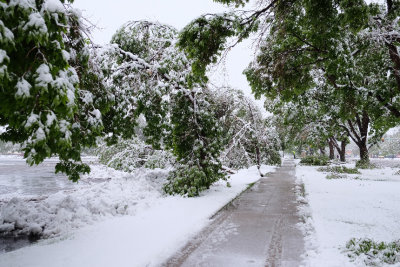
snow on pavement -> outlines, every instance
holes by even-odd
[[[115,217],[68,232],[63,232],[54,238],[41,241],[37,244],[11,252],[0,255],[0,266],[4,267],[31,266],[45,267],[68,266],[108,266],[155,266],[159,265],[185,244],[188,240],[203,228],[209,221],[209,217],[217,211],[238,194],[249,184],[259,179],[258,171],[254,167],[247,170],[242,170],[228,179],[232,187],[227,187],[225,182],[221,181],[205,192],[198,198],[188,198],[177,196],[162,197],[161,192],[155,190],[151,184],[145,189],[144,185],[137,189],[139,196],[138,203],[147,203],[140,209],[136,209],[133,215]],[[98,189],[97,194],[98,201],[106,200],[109,195],[103,196],[103,191]],[[269,166],[263,166],[262,172],[273,171],[275,167]],[[124,187],[118,187],[111,190],[116,196]],[[136,186],[133,184],[126,184],[126,188]],[[134,191],[131,198],[136,199]],[[88,191],[82,191],[85,195]]]
[[[362,174],[347,175],[347,179],[325,179],[327,173],[317,171],[317,167],[298,166],[296,172],[298,183],[304,183],[307,202],[309,206],[308,211],[303,208],[302,212],[311,217],[305,219],[308,223],[302,226],[308,226],[308,233],[310,233],[309,227],[311,223],[315,231],[311,231],[311,235],[307,237],[308,256],[306,256],[307,266],[366,266],[361,259],[351,262],[344,251],[346,243],[352,238],[370,238],[376,241],[382,241],[389,242],[400,239],[400,175],[395,175],[396,169],[386,168],[367,170],[360,170]],[[389,266],[400,266],[399,264]]]

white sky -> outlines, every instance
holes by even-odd
[[[206,13],[217,13],[227,10],[223,5],[215,3],[211,0],[96,0],[75,0],[74,6],[83,10],[83,15],[100,28],[93,31],[93,41],[100,44],[108,43],[112,36],[121,25],[131,20],[142,20],[144,19],[168,24],[180,30],[187,24],[194,19],[199,16]],[[246,79],[242,73],[254,56],[250,47],[252,42],[248,41],[240,44],[231,51],[228,56],[225,65],[220,64],[218,68],[218,74],[211,75],[211,82],[217,85],[230,85],[235,88],[243,90],[246,95],[251,95],[251,91]],[[225,73],[221,74],[223,69],[227,69]]]

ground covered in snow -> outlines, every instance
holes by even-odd
[[[256,167],[240,171],[229,178],[229,188],[224,180],[216,184],[196,198],[187,198],[179,196],[166,196],[162,194],[161,185],[165,178],[167,171],[160,170],[146,171],[142,170],[132,173],[119,172],[103,166],[92,166],[92,173],[82,179],[89,181],[74,189],[55,193],[38,200],[30,201],[25,198],[15,197],[1,204],[0,211],[0,227],[13,231],[38,233],[51,238],[40,241],[36,244],[11,252],[0,254],[0,266],[41,266],[157,266],[169,257],[207,224],[210,217],[251,183],[260,178]],[[264,166],[262,172],[269,172],[275,169],[271,166]],[[89,182],[92,178],[97,182]]]
[[[368,170],[359,170],[361,174],[342,174],[333,179],[327,179],[331,173],[318,171],[318,167],[302,166],[297,166],[296,173],[299,190],[299,200],[309,204],[302,206],[301,211],[304,216],[305,223],[301,226],[307,234],[306,242],[307,249],[306,262],[307,266],[362,266],[375,263],[377,267],[386,265],[374,257],[366,255],[356,257],[352,260],[347,256],[349,252],[346,248],[346,243],[353,238],[368,238],[378,242],[392,242],[400,239],[400,175],[396,174],[399,169],[400,162],[395,160],[381,165],[392,166]],[[354,163],[345,165],[349,167],[354,167]],[[304,189],[305,194],[304,198],[300,195]],[[387,266],[400,266],[399,263]],[[375,161],[379,166],[381,162]],[[304,188],[300,185],[304,183]]]

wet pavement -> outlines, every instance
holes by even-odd
[[[304,240],[302,234],[296,225],[301,220],[297,213],[297,204],[295,192],[295,166],[292,160],[288,160],[274,173],[269,177],[260,179],[252,188],[246,191],[225,208],[215,215],[211,223],[179,252],[164,264],[164,266],[236,266],[266,266],[270,267],[283,266],[300,266],[302,261],[302,255],[304,251]]]

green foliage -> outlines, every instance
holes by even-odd
[[[365,264],[373,266],[381,266],[383,263],[388,264],[395,264],[400,262],[400,240],[391,242],[375,242],[374,240],[366,238],[367,239],[359,239],[353,238],[347,242],[346,246],[346,250],[347,254],[352,260],[356,260],[357,258],[362,257]]]
[[[344,174],[336,173],[331,173],[327,175],[326,178],[326,179],[330,180],[331,179],[344,179],[348,177]]]
[[[142,115],[146,121],[142,131],[146,142],[157,150],[168,150],[177,160],[178,170],[170,175],[170,182],[165,191],[171,194],[186,194],[190,196],[198,195],[198,192],[207,188],[214,182],[223,176],[221,172],[221,164],[218,159],[222,148],[222,133],[210,104],[210,96],[206,85],[196,82],[190,78],[191,62],[176,47],[176,30],[163,24],[144,21],[126,23],[111,39],[119,46],[112,45],[102,60],[109,74],[108,80],[115,91],[117,105],[114,112],[125,127],[119,127],[120,132],[113,131],[111,137],[115,143],[120,135],[124,138],[134,135],[137,119]],[[197,174],[203,176],[200,180],[194,178]]]
[[[168,178],[168,182],[164,185],[164,189],[167,194],[178,194],[185,195],[191,197],[199,196],[199,193],[204,190],[209,189],[210,185],[224,177],[217,169],[211,169],[214,167],[210,166],[209,168],[201,168],[194,166],[188,168],[187,166],[182,166],[173,171]]]
[[[258,29],[260,46],[257,58],[245,72],[248,80],[256,97],[266,96],[272,103],[273,113],[284,111],[295,123],[290,132],[299,134],[308,142],[316,141],[319,147],[332,135],[338,140],[344,140],[349,136],[359,147],[363,158],[368,157],[367,140],[370,135],[370,143],[374,143],[391,127],[399,123],[400,107],[398,88],[400,81],[397,45],[399,6],[397,1],[386,1],[387,6],[362,0],[352,1],[337,1],[331,0],[313,1],[303,0],[297,1],[286,0],[282,1],[260,1],[255,9],[249,12],[233,11],[222,14],[202,16],[187,26],[181,34],[179,44],[194,62],[192,74],[200,80],[204,75],[207,65],[213,63],[227,47],[226,43],[228,38],[235,38],[239,41]],[[244,5],[247,1],[219,0],[223,4],[234,4],[238,7]],[[289,103],[294,105],[287,109],[283,106]]]
[[[328,167],[324,167],[318,168],[318,171],[323,172],[344,173],[351,174],[360,174],[360,173],[357,168],[349,168],[345,166],[330,166]]]
[[[377,167],[369,161],[369,159],[367,160],[363,159],[356,161],[356,168],[365,169],[373,169]]]
[[[91,70],[87,43],[82,33],[84,25],[79,15],[68,5],[73,1],[61,1],[66,4],[50,5],[42,0],[37,1],[29,1],[29,6],[23,1],[1,1],[0,6],[0,126],[5,126],[5,132],[0,135],[1,140],[20,144],[29,165],[39,164],[47,157],[58,156],[60,160],[55,170],[65,172],[74,182],[79,178],[79,174],[89,172],[89,167],[81,162],[81,151],[86,147],[94,146],[96,137],[102,134],[103,126],[101,114],[109,109],[112,101],[105,101],[109,95],[100,84],[97,74]]]
[[[243,24],[240,17],[233,13],[223,13],[225,14],[204,15],[196,19],[187,25],[180,34],[178,44],[183,50],[188,58],[192,60],[192,75],[189,82],[207,82],[206,72],[207,66],[217,62],[218,58],[227,47],[227,39],[234,36],[240,36],[239,40],[248,37],[250,33],[257,29],[257,24],[253,24],[249,25]],[[236,1],[238,5],[244,1]],[[233,1],[224,1],[226,3]]]
[[[300,161],[300,163],[304,165],[319,166],[325,166],[329,164],[329,158],[325,156],[305,156],[307,157],[303,157]]]

